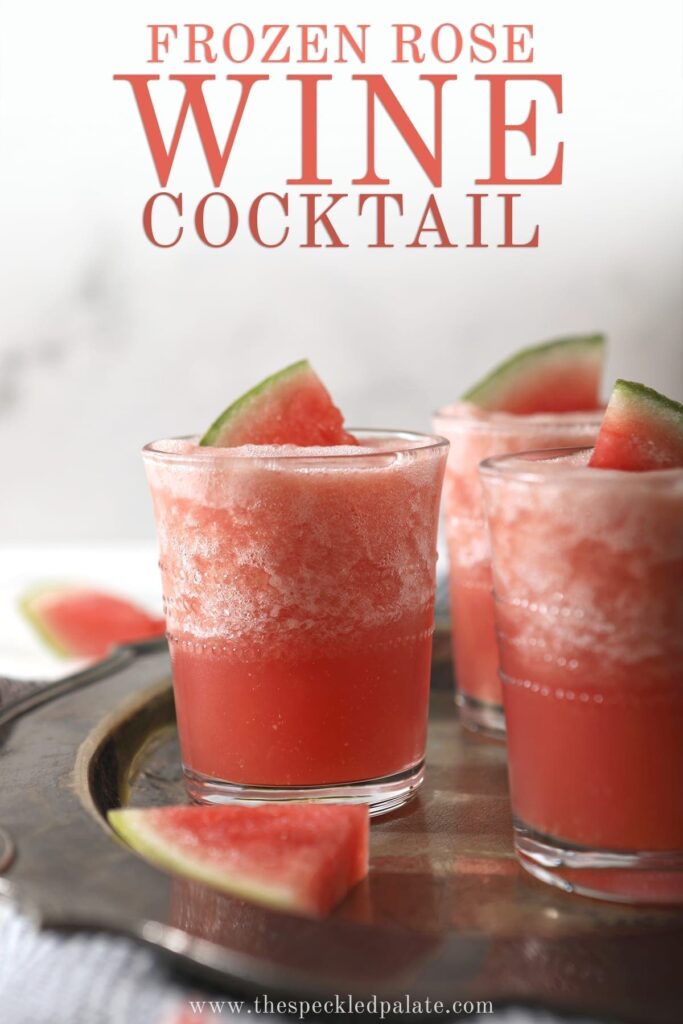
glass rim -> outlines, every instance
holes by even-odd
[[[640,471],[600,468],[592,468],[587,465],[571,465],[563,467],[555,463],[552,473],[531,469],[529,463],[546,463],[566,456],[583,454],[593,450],[593,445],[546,449],[535,449],[490,457],[479,463],[479,472],[482,477],[508,479],[518,482],[536,484],[565,482],[569,480],[573,483],[601,486],[600,481],[626,486],[640,487],[658,483],[683,483],[683,467]]]
[[[468,412],[467,403],[457,406],[447,406],[432,412],[432,422],[436,430],[442,429],[455,432],[468,430],[484,433],[533,433],[544,429],[553,430],[560,428],[564,431],[596,429],[602,421],[605,409],[604,405],[593,410],[520,414],[501,411],[487,412],[483,417],[478,407],[472,406],[472,412]]]
[[[227,447],[199,447],[190,453],[164,450],[161,445],[179,441],[198,442],[199,435],[186,435],[160,439],[144,445],[142,449],[143,458],[149,458],[155,461],[180,463],[235,462],[244,463],[250,461],[284,462],[297,464],[342,461],[354,461],[361,458],[369,460],[380,459],[396,455],[406,455],[416,458],[423,452],[432,452],[448,448],[450,442],[441,435],[395,429],[351,426],[347,430],[357,435],[407,441],[408,447],[387,447],[371,451],[351,452],[347,445],[327,446],[311,446],[317,454],[305,454],[304,446],[290,446],[296,448],[295,452],[274,453],[272,449],[283,446],[262,445]],[[248,454],[238,454],[243,447],[251,448]],[[252,449],[264,448],[263,455]]]

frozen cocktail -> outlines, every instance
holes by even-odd
[[[613,398],[595,449],[531,453],[488,460],[481,469],[491,536],[496,617],[506,718],[510,781],[517,850],[523,865],[538,877],[583,894],[644,902],[683,901],[683,501],[683,407],[675,428],[675,403],[645,411],[679,431],[677,457],[652,461],[663,442],[650,424],[638,436],[639,393]],[[635,450],[654,468],[635,467],[632,457]]]
[[[442,409],[434,418],[434,429],[450,441],[443,502],[450,571],[450,599],[457,701],[462,721],[468,727],[501,738],[505,730],[501,684],[498,675],[498,656],[495,638],[489,543],[484,516],[478,466],[487,457],[535,448],[552,448],[591,444],[595,439],[602,413],[598,408],[603,349],[603,340],[599,335],[569,339],[528,349],[500,367],[465,396],[467,400]]]
[[[263,429],[256,444],[199,445],[194,440],[164,441],[147,446],[144,455],[155,511],[181,749],[189,793],[199,801],[327,798],[368,802],[375,813],[403,803],[421,782],[424,761],[433,616],[438,509],[447,445],[444,439],[417,434],[363,431],[311,446],[302,444],[302,424],[314,406],[291,395],[286,409],[270,410],[282,439],[294,430],[295,443],[266,443]]]

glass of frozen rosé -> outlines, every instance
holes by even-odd
[[[375,815],[400,805],[412,796],[423,778],[433,623],[438,509],[448,443],[440,437],[382,430],[344,431],[340,412],[305,361],[275,375],[231,406],[201,439],[159,441],[145,447],[144,458],[155,511],[181,753],[189,796],[201,802],[319,799],[367,803]]]
[[[486,460],[481,469],[491,539],[495,609],[507,730],[509,774],[516,847],[521,864],[537,878],[583,895],[636,902],[683,902],[683,407],[640,385],[618,381],[594,448],[529,453]]]
[[[601,420],[600,395],[604,340],[600,334],[568,338],[529,348],[502,364],[466,394],[462,401],[436,412],[433,423],[435,431],[451,442],[444,485],[443,506],[449,562],[449,589],[456,695],[461,720],[467,728],[503,740],[505,725],[494,623],[489,540],[485,520],[478,466],[487,457],[531,449],[585,445],[593,443]]]

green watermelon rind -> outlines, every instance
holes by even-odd
[[[683,437],[683,404],[680,403],[641,383],[619,379],[615,383],[613,392],[624,405],[631,405],[641,411],[646,409],[660,421],[664,421],[678,432]]]
[[[569,336],[526,347],[498,365],[488,374],[462,395],[462,401],[484,405],[498,394],[505,391],[517,380],[524,380],[536,365],[548,365],[548,358],[556,355],[559,361],[565,361],[568,355],[591,354],[601,361],[605,343],[605,335],[601,333]]]
[[[49,594],[61,594],[67,591],[72,592],[75,588],[71,586],[54,584],[42,584],[31,588],[20,597],[18,603],[21,611],[25,618],[45,645],[61,657],[70,658],[74,656],[68,648],[61,644],[55,636],[46,626],[36,606],[39,599]]]
[[[167,841],[158,836],[154,830],[144,825],[144,810],[125,808],[108,811],[107,816],[110,825],[118,837],[146,859],[173,874],[179,874],[203,883],[239,898],[246,899],[277,910],[304,913],[312,913],[311,909],[303,906],[290,888],[243,878],[237,878],[172,849]]]
[[[234,426],[241,414],[249,410],[260,397],[267,393],[272,389],[301,374],[306,374],[312,371],[308,358],[291,364],[278,372],[266,378],[227,407],[211,425],[199,441],[199,446],[218,446],[225,426]]]

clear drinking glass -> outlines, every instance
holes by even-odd
[[[584,895],[638,902],[683,902],[683,470],[632,472],[588,468],[589,448],[569,451],[538,452],[487,460],[481,470],[491,540],[496,616],[506,715],[510,785],[517,853],[523,866],[538,878]]]
[[[438,509],[447,448],[443,438],[409,433],[357,431],[361,447],[313,448],[247,446],[239,448],[202,448],[189,439],[148,444],[143,453],[155,511],[180,742],[188,792],[193,799],[205,802],[308,799],[366,802],[376,814],[400,805],[413,794],[423,777],[433,623]]]
[[[457,703],[463,725],[496,738],[503,738],[505,731],[502,691],[498,673],[498,655],[495,638],[489,541],[485,522],[478,468],[481,461],[491,456],[538,448],[552,448],[593,443],[602,417],[602,411],[588,412],[526,415],[484,412],[466,403],[443,409],[434,416],[434,429],[450,441],[443,500],[450,569],[449,585]]]

